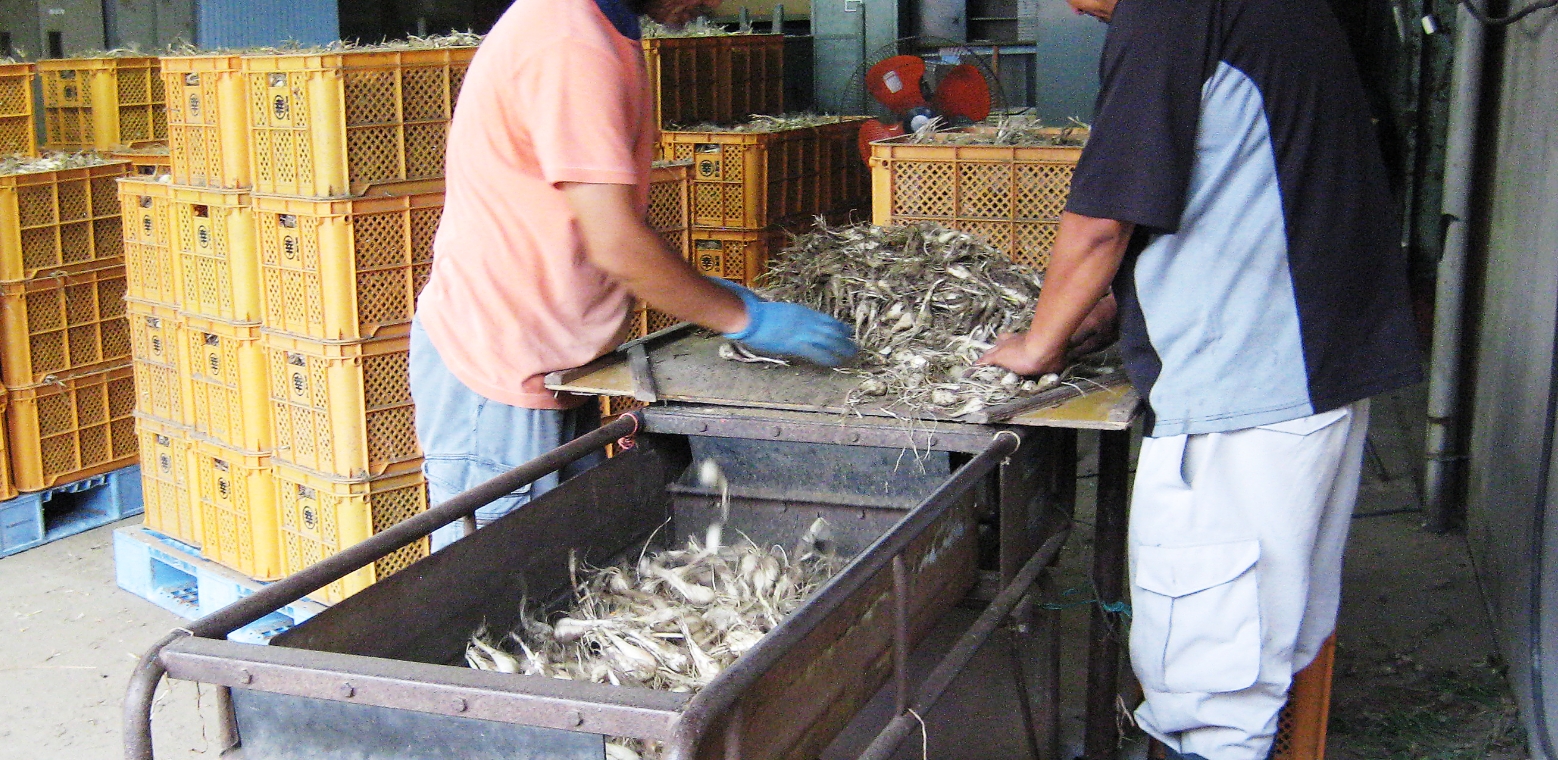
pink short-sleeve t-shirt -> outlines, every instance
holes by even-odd
[[[641,208],[647,203],[648,175],[657,136],[640,44],[618,33],[592,0],[516,0],[486,37],[469,67],[450,128],[446,165],[446,203],[435,239],[432,274],[418,301],[418,316],[448,369],[474,392],[508,405],[541,409],[571,408],[584,398],[552,393],[542,386],[543,374],[584,364],[614,348],[622,336],[630,295],[587,260],[575,217],[557,183],[635,184]]]

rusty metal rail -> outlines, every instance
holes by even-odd
[[[143,655],[132,675],[124,703],[123,723],[126,760],[152,760],[151,710],[157,686],[166,670],[159,657],[164,647],[182,637],[223,638],[238,629],[433,532],[440,527],[474,514],[476,510],[600,449],[619,438],[635,433],[640,427],[642,418],[633,413],[622,417],[514,469],[458,495],[440,505],[396,525],[313,566],[270,585],[252,595],[164,636]]]

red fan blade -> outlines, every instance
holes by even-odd
[[[989,114],[991,106],[990,90],[985,78],[975,66],[963,62],[952,69],[939,84],[933,98],[934,108],[941,114],[952,117],[961,117],[976,121],[984,120]]]
[[[858,137],[858,145],[862,158],[868,165],[872,154],[870,143],[877,140],[885,139],[905,134],[905,129],[901,123],[887,125],[875,119],[868,119],[861,126]]]
[[[895,113],[901,113],[911,108],[926,104],[920,84],[925,71],[925,64],[919,57],[900,55],[888,58],[872,66],[865,76],[866,87],[874,98]]]

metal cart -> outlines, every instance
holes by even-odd
[[[999,425],[923,419],[912,426],[888,417],[796,408],[794,395],[766,394],[793,408],[761,408],[731,397],[729,377],[720,398],[694,398],[633,413],[163,638],[141,659],[124,707],[126,758],[151,759],[150,705],[161,675],[221,686],[224,756],[240,758],[455,757],[601,758],[607,735],[662,741],[672,759],[817,757],[884,684],[894,697],[892,716],[859,756],[888,758],[1006,617],[1035,615],[1023,600],[1065,543],[1075,496],[1076,431],[1060,424],[1108,429],[1101,447],[1095,578],[1101,600],[1121,595],[1127,427],[1137,404],[1127,391],[1109,387]],[[693,458],[711,454],[732,465],[731,524],[759,541],[789,541],[817,514],[838,526],[840,549],[852,557],[841,572],[710,685],[694,695],[470,670],[461,661],[466,638],[480,624],[504,631],[517,621],[523,598],[548,601],[566,595],[569,552],[599,564],[655,540],[671,544],[707,525],[715,503],[686,473]],[[635,446],[476,533],[365,590],[262,646],[226,641],[226,634],[625,436]],[[603,385],[602,376],[626,378],[626,384],[595,391],[632,391],[631,352],[668,397],[679,394],[674,362],[698,336],[661,336],[627,347],[604,363],[554,380],[560,385]],[[1089,746],[1114,748],[1114,691],[1120,652],[1100,608],[1095,615],[1089,674]],[[1059,757],[1059,635],[1053,613],[1042,613],[1032,629],[1045,649],[1031,724],[1039,757]],[[911,684],[908,656],[955,604],[970,594],[989,601],[926,677]],[[980,514],[997,517],[993,575],[980,576]]]

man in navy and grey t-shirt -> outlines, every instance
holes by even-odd
[[[1358,482],[1370,397],[1421,380],[1393,203],[1361,84],[1338,24],[1324,0],[1070,0],[1073,7],[1109,23],[1093,132],[1078,165],[1032,329],[1003,341],[982,360],[1030,375],[1061,369],[1068,346],[1118,319],[1127,371],[1149,407],[1130,516],[1133,666],[1147,698],[1136,714],[1140,725],[1178,754],[1210,760],[1259,760],[1267,755],[1293,674],[1310,663],[1334,629],[1343,549]]]

